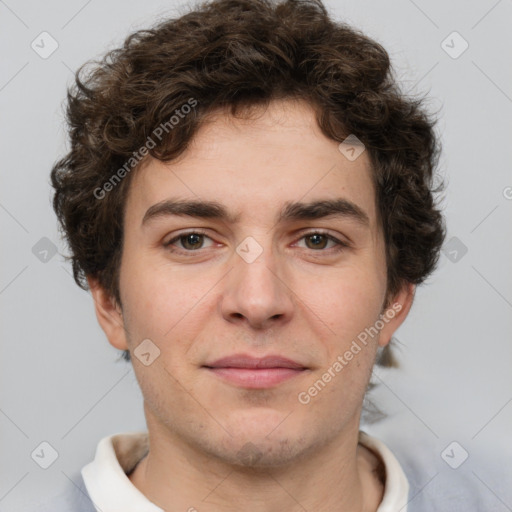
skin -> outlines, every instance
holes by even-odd
[[[322,135],[310,106],[302,101],[278,100],[251,119],[239,120],[219,111],[198,132],[187,151],[169,164],[148,158],[133,177],[126,204],[124,242],[120,274],[121,307],[93,279],[89,279],[99,322],[113,347],[129,350],[143,397],[151,450],[129,477],[133,484],[157,505],[169,512],[195,509],[208,512],[248,510],[253,512],[300,511],[376,511],[384,488],[373,472],[379,459],[357,442],[361,409],[378,346],[385,346],[407,315],[413,299],[414,285],[406,285],[389,303],[400,303],[401,311],[307,404],[299,403],[297,396],[315,383],[366,327],[374,325],[384,311],[386,292],[385,248],[366,151],[352,163],[339,152],[337,143]],[[278,354],[300,362],[309,369],[269,389],[247,389],[224,381],[201,365],[236,352],[256,355]],[[275,223],[275,217],[286,201],[308,201],[341,197],[355,203],[368,215],[368,226],[346,216]],[[141,225],[149,207],[170,198],[215,200],[240,216],[237,223],[183,216],[161,216]],[[151,339],[161,354],[147,367],[132,353],[144,339]],[[235,248],[247,237],[253,237],[264,251],[250,264],[240,257]],[[311,232],[320,229],[351,245],[335,253],[336,244],[321,238],[318,247],[311,242]],[[163,244],[194,229],[206,230],[206,238],[180,240],[167,248]]]

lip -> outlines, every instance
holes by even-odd
[[[285,357],[277,355],[268,355],[264,357],[256,357],[244,354],[235,354],[214,361],[214,362],[203,365],[212,368],[233,368],[256,369],[282,368],[297,369],[305,369],[306,367],[300,363]]]
[[[242,354],[231,355],[202,366],[218,377],[228,382],[245,388],[256,389],[260,389],[273,387],[285,381],[302,374],[309,369],[297,361],[277,355],[271,355],[260,358],[250,356]]]

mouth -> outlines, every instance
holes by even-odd
[[[280,356],[267,356],[262,358],[258,358],[241,354],[237,354],[214,361],[202,366],[208,371],[217,377],[231,384],[250,389],[261,389],[274,387],[283,382],[308,372],[309,368],[296,361]]]

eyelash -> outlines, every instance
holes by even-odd
[[[310,249],[314,252],[331,252],[338,253],[350,247],[348,243],[342,241],[329,234],[328,232],[321,230],[316,230],[305,233],[298,239],[300,240],[315,235],[321,235],[326,237],[330,241],[335,242],[337,246],[330,249],[321,249],[317,251]],[[194,250],[177,250],[171,248],[172,244],[184,237],[193,234],[203,235],[206,237],[211,239],[204,230],[197,229],[180,234],[169,241],[163,244],[171,253],[180,253],[191,257],[195,253],[199,252],[202,249]]]

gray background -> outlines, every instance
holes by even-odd
[[[424,488],[451,472],[465,472],[469,483],[492,502],[494,511],[512,510],[512,370],[512,240],[510,229],[512,216],[511,129],[512,122],[511,1],[380,1],[330,0],[325,4],[337,18],[353,24],[382,43],[389,52],[405,90],[414,93],[429,92],[431,109],[440,112],[439,130],[444,150],[439,171],[449,179],[443,204],[448,222],[448,242],[436,273],[418,291],[409,319],[397,333],[402,370],[377,370],[373,380],[381,384],[373,394],[375,401],[390,417],[364,429],[381,438],[392,448],[407,445],[430,458],[431,469]],[[0,220],[3,236],[0,290],[2,349],[0,361],[0,426],[1,438],[0,509],[12,511],[36,499],[58,494],[72,474],[93,458],[97,442],[108,434],[145,428],[141,396],[131,366],[120,360],[96,323],[91,296],[78,288],[72,280],[50,203],[49,171],[54,161],[66,151],[62,104],[76,67],[118,45],[130,31],[151,25],[159,15],[175,15],[176,2],[158,0],[132,1],[18,1],[0,1],[0,33],[2,53],[0,88],[2,157],[1,161]],[[58,453],[58,459],[45,471],[30,456],[46,440]],[[45,30],[59,43],[56,51],[44,60],[30,46]],[[469,453],[468,459],[455,470],[448,466],[442,453],[455,440],[454,461]],[[468,49],[455,59],[464,42],[453,35],[442,43],[455,30],[469,43]],[[58,248],[58,254],[44,253],[53,244]]]

